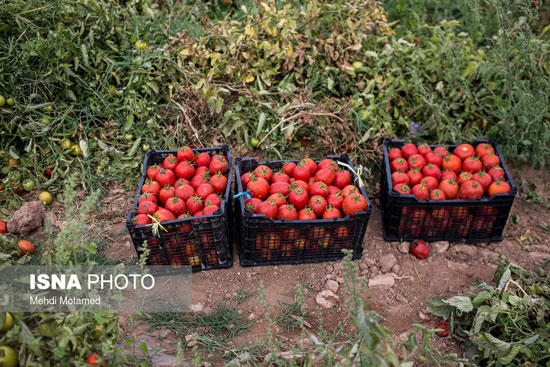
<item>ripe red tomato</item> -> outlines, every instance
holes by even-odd
[[[449,151],[445,148],[441,146],[440,146],[433,148],[433,152],[438,154],[443,158],[449,155]]]
[[[485,143],[481,143],[477,145],[475,149],[476,155],[482,158],[486,155],[490,154],[491,153],[495,153],[494,148],[489,144]]]
[[[451,179],[440,181],[439,188],[445,195],[447,199],[451,200],[456,198],[458,194],[459,188],[459,187],[455,180]]]
[[[281,193],[285,196],[289,195],[290,190],[290,186],[288,183],[284,182],[275,182],[270,186],[269,193],[272,194],[277,193]]]
[[[256,212],[257,208],[262,201],[261,199],[252,197],[250,200],[246,201],[245,205],[246,209],[247,209],[254,213]]]
[[[284,205],[287,203],[286,196],[281,193],[275,193],[270,195],[269,195],[266,201],[274,201],[277,207]]]
[[[453,154],[446,156],[443,160],[442,166],[443,170],[449,170],[455,172],[457,175],[461,170],[462,166],[462,162],[460,158],[457,156]]]
[[[433,152],[432,151],[431,147],[426,144],[422,144],[418,146],[418,153],[424,156],[426,156],[429,152]]]
[[[271,200],[267,201],[268,200],[264,201],[258,206],[256,210],[256,214],[264,215],[268,219],[276,219],[277,217],[278,212],[278,208],[275,202],[276,201]]]
[[[475,154],[475,150],[473,146],[469,144],[460,144],[454,149],[453,154],[457,156],[462,160],[464,160],[469,157],[473,157]]]
[[[195,170],[195,176],[210,176],[211,173],[208,167],[206,166],[197,166]]]
[[[408,160],[409,157],[415,154],[418,154],[418,150],[416,146],[414,144],[410,143],[409,143],[405,145],[404,145],[401,150],[403,154],[404,158]]]
[[[191,215],[196,215],[194,214],[198,212],[203,210],[203,201],[199,196],[195,195],[189,198],[188,198],[186,202],[185,202],[187,210],[188,210]]]
[[[345,186],[350,185],[352,181],[352,177],[350,172],[349,171],[345,169],[341,169],[335,173],[334,182],[333,180],[333,185],[339,188],[339,189],[343,189]]]
[[[185,184],[190,184],[190,181],[186,179],[182,178],[178,178],[180,179],[177,179],[174,185],[176,188]]]
[[[87,360],[87,364],[91,366],[99,366],[103,367],[105,366],[103,360],[99,355],[94,353],[89,356]]]
[[[284,171],[280,170],[278,170],[273,175],[271,179],[271,182],[274,183],[279,182],[283,182],[290,183],[290,178]]]
[[[411,190],[409,186],[406,184],[398,184],[393,187],[394,190],[401,194],[411,194]]]
[[[159,184],[162,188],[163,187],[167,185],[173,186],[176,178],[174,172],[170,169],[161,168],[155,179]]]
[[[317,217],[321,217],[327,206],[327,202],[324,197],[323,197],[319,195],[315,195],[311,197],[310,198],[308,204],[312,209]]]
[[[392,161],[391,160],[390,166],[391,172],[400,171],[406,172],[407,171],[409,167],[407,161],[406,161],[402,158],[398,158]]]
[[[53,168],[51,167],[49,167],[45,169],[44,173],[46,177],[51,178],[53,173]],[[2,191],[1,189],[0,191]]]
[[[224,156],[220,155],[215,155],[211,160],[210,164],[209,165],[209,170],[213,176],[219,172],[220,172],[225,175],[227,173],[228,169],[228,162],[226,158]]]
[[[149,224],[152,222],[148,215],[143,214],[139,214],[135,216],[134,220],[134,224],[138,226],[141,225]]]
[[[458,177],[458,184],[461,185],[465,182],[472,179],[473,178],[473,174],[470,172],[462,172]]]
[[[278,212],[277,219],[282,220],[280,219],[289,220],[297,220],[297,211],[292,204],[286,204],[288,205],[283,205],[278,208]]]
[[[367,207],[368,203],[366,199],[363,195],[359,194],[354,194],[346,197],[342,204],[342,209],[345,214],[349,216],[354,216],[358,212],[363,211]]]
[[[423,176],[419,169],[413,169],[406,172],[406,173],[409,178],[409,183],[407,183],[411,186],[413,186],[420,183],[423,178]]]
[[[184,161],[192,162],[195,157],[194,154],[193,150],[188,146],[184,146],[178,150],[176,154],[178,161]]]
[[[488,172],[488,173],[494,181],[500,180],[504,180],[505,176],[505,171],[499,166],[494,166],[496,167],[492,167]]]
[[[400,149],[398,148],[392,148],[388,153],[388,159],[390,162],[398,158],[403,158],[403,155]]]
[[[262,177],[258,177],[254,176],[250,182],[248,183],[247,188],[249,191],[251,196],[256,197],[263,199],[267,197],[269,189],[269,184],[267,180]]]
[[[479,158],[479,157],[475,156],[474,157],[470,157],[466,158],[463,162],[463,166],[462,167],[463,171],[468,172],[476,173],[480,171],[483,167],[482,163]]]
[[[426,200],[429,196],[429,190],[423,183],[415,185],[412,189],[411,192],[418,200]]]
[[[332,206],[339,210],[340,210],[344,199],[341,192],[340,191],[338,192],[329,194],[326,199],[328,205]]]
[[[419,241],[412,242],[410,246],[410,250],[411,254],[412,254],[419,259],[424,259],[428,257],[430,252],[429,247],[426,242],[422,240],[417,240]]]
[[[199,175],[195,175],[192,179],[190,183],[194,190],[197,190],[198,186],[202,184],[206,184],[209,183],[209,175],[202,175],[204,176]]]
[[[441,175],[441,181],[453,179],[455,182],[458,180],[458,177],[456,173],[452,171],[446,170],[448,171],[443,171]]]
[[[151,180],[154,180],[159,172],[161,167],[157,165],[153,165],[148,167],[146,173],[147,177]]]
[[[138,205],[138,214],[152,215],[156,212],[158,208],[157,204],[149,201],[144,201]]]
[[[195,167],[188,161],[185,160],[178,163],[175,169],[175,173],[178,178],[181,178],[190,179],[194,176],[195,172]]]
[[[348,185],[342,189],[342,196],[345,198],[350,195],[358,193],[360,193],[360,191],[356,186],[352,185]]]
[[[445,337],[449,335],[449,332],[450,330],[448,322],[444,321],[440,322],[434,327],[437,329],[441,329],[444,331],[439,331],[435,333],[437,336],[441,337]]]
[[[208,183],[203,183],[198,186],[195,191],[197,196],[204,200],[207,196],[215,192],[213,186]]]
[[[335,178],[335,176],[334,172],[327,168],[319,168],[315,174],[314,178],[316,182],[322,182],[326,184],[327,186],[332,184]]]
[[[246,188],[248,184],[252,179],[253,174],[251,172],[247,172],[242,175],[241,176],[241,181],[243,188]]]
[[[461,199],[471,200],[475,200],[483,196],[484,190],[482,185],[477,182],[472,180],[468,180],[461,185],[459,195]]]
[[[306,206],[298,212],[298,220],[313,220],[317,219],[315,214],[311,208]]]
[[[292,189],[289,194],[288,201],[291,204],[298,210],[299,210],[305,207],[307,203],[308,199],[308,194],[303,188],[299,187]]]
[[[159,201],[160,201],[163,206],[167,200],[175,196],[175,190],[173,187],[169,186],[164,186],[166,187],[162,188],[159,194]]]
[[[174,195],[179,198],[186,202],[189,198],[195,195],[195,191],[193,187],[187,183],[176,188]]]
[[[497,155],[493,153],[489,153],[482,158],[482,163],[485,170],[488,170],[499,165],[500,164],[500,160],[498,156]]]
[[[430,200],[436,200],[434,201],[442,200],[446,200],[446,196],[442,190],[437,189],[430,192]]]
[[[489,186],[488,191],[488,195],[491,196],[497,194],[509,193],[511,191],[511,187],[507,182],[503,181],[495,181]]]
[[[480,171],[473,175],[472,180],[476,181],[482,185],[484,191],[486,191],[489,187],[493,181],[490,175],[489,175],[484,171]]]
[[[156,196],[146,192],[139,196],[138,201],[138,205],[142,203],[144,201],[149,201],[156,204],[157,203],[157,199]]]
[[[329,195],[332,194],[334,194],[341,191],[340,188],[337,187],[333,185],[329,185],[328,187]]]
[[[293,172],[296,166],[296,163],[292,162],[285,162],[283,165],[282,169],[284,173],[286,173],[289,177],[293,177]]]
[[[443,157],[439,154],[435,152],[431,151],[427,153],[426,152],[425,158],[427,163],[430,163],[439,167],[441,167],[443,161]]]
[[[174,197],[166,201],[165,205],[165,209],[166,209],[173,213],[175,217],[179,216],[185,212],[185,202],[177,197]]]
[[[311,176],[311,169],[306,165],[304,161],[300,161],[293,171],[293,175],[295,179],[300,180],[307,182],[308,182]]]
[[[195,159],[195,163],[197,167],[203,166],[205,167],[209,167],[211,160],[211,158],[209,154],[205,152],[201,152],[203,153],[199,153]]]
[[[401,171],[397,171],[391,174],[393,175],[391,176],[392,180],[392,184],[393,186],[401,184],[409,184],[410,180],[409,176],[405,173]]]
[[[292,189],[294,187],[299,187],[303,188],[306,192],[309,192],[309,187],[310,185],[304,181],[300,180],[295,180],[291,186],[290,188]]]
[[[153,217],[159,222],[163,222],[168,221],[175,220],[175,217],[172,212],[164,208],[158,208],[158,210],[154,213]]]
[[[434,164],[428,163],[427,165],[422,168],[422,173],[425,178],[429,176],[433,177],[434,178],[438,181],[440,180],[442,174],[440,168]]]
[[[228,178],[221,173],[221,171],[218,171],[216,175],[212,176],[210,179],[210,184],[213,188],[216,193],[222,193],[226,190],[228,182]]]
[[[203,215],[211,215],[217,211],[218,209],[219,211],[219,206],[215,205],[210,205],[206,207],[205,207],[202,212]]]
[[[333,173],[337,172],[339,167],[337,162],[329,158],[325,158],[327,159],[323,159],[319,164],[317,168],[318,170],[323,169],[328,169],[332,171]]]
[[[163,167],[166,169],[171,170],[173,171],[176,167],[178,163],[178,161],[176,157],[174,155],[170,154],[164,159],[163,163]]]
[[[315,175],[316,172],[318,167],[317,168],[317,164],[312,159],[308,157],[301,160],[300,162],[304,162],[305,166],[309,167],[311,176]]]
[[[328,205],[322,215],[322,219],[328,219],[341,218],[341,214],[339,209],[335,208],[334,206]]]
[[[161,188],[160,184],[156,181],[150,181],[148,180],[142,187],[142,193],[148,193],[152,195],[158,196],[160,192]]]
[[[0,234],[4,234],[7,233],[7,223],[4,221],[0,221]]]
[[[309,194],[310,196],[319,195],[325,198],[329,195],[328,187],[325,183],[321,182],[316,182],[310,186],[309,190]]]
[[[19,241],[18,242],[18,247],[22,255],[24,255],[28,253],[32,253],[31,254],[35,252],[35,248],[33,243],[31,241],[25,240],[21,240]]]
[[[213,193],[213,194],[208,195],[205,199],[205,208],[207,205],[208,202],[209,204],[210,205],[215,205],[219,207],[221,206],[222,200],[223,198],[218,194]]]
[[[423,184],[429,190],[434,190],[438,188],[438,182],[434,177],[430,176],[426,176],[421,180],[421,184]]]

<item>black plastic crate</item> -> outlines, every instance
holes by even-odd
[[[501,150],[495,140],[476,140],[470,143],[475,147],[480,143],[487,143],[493,146],[500,160],[500,166],[504,169],[506,181],[511,185],[511,193],[503,194],[496,194],[489,198],[482,198],[475,200],[463,200],[419,201],[413,194],[403,195],[393,190],[388,152],[392,148],[396,147],[401,148],[404,144],[403,140],[384,139],[384,163],[382,168],[380,204],[383,224],[383,238],[388,241],[409,241],[419,239],[430,241],[438,241],[443,240],[452,241],[465,240],[479,242],[501,241],[503,237],[503,231],[517,191],[514,181],[503,158]],[[456,145],[442,145],[452,153]],[[432,149],[438,145],[431,145]]]
[[[139,186],[132,211],[127,216],[126,225],[131,237],[138,256],[142,255],[144,249],[143,244],[147,240],[147,247],[150,252],[147,263],[151,265],[191,265],[193,271],[232,267],[231,214],[231,207],[232,201],[230,197],[233,171],[232,170],[232,159],[229,147],[224,145],[220,147],[192,149],[196,153],[206,152],[211,155],[222,154],[227,157],[228,165],[228,184],[219,210],[211,215],[202,216],[163,222],[160,224],[168,231],[166,232],[159,228],[158,237],[153,234],[152,225],[144,225],[136,226],[132,221],[137,212],[137,205],[146,177],[147,167],[161,163],[168,154],[176,154],[177,150],[151,150],[146,153],[143,165],[143,174]]]
[[[264,215],[257,215],[245,208],[244,196],[240,196],[235,202],[235,211],[237,223],[239,257],[241,266],[249,266],[308,263],[331,261],[340,259],[344,257],[343,249],[353,250],[353,259],[361,258],[363,249],[362,244],[372,209],[370,202],[364,189],[359,183],[354,172],[351,172],[353,181],[369,203],[366,209],[352,217],[337,218],[329,220],[296,220],[290,221],[266,219]],[[272,161],[259,163],[254,158],[235,158],[236,192],[244,192],[240,178],[243,173],[251,171],[262,164],[274,170],[282,168],[285,161]],[[325,157],[345,163],[353,167],[347,155]]]

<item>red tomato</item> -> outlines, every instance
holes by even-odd
[[[396,185],[392,188],[401,194],[411,194],[411,190],[409,186],[406,184],[400,184]]]
[[[259,165],[253,172],[253,174],[258,177],[261,177],[270,182],[273,175],[273,174],[272,170],[268,167],[264,165]]]
[[[186,202],[189,198],[195,195],[195,191],[193,187],[187,183],[176,188],[174,195]]]
[[[228,167],[229,167],[227,159],[223,156],[219,155],[215,155],[211,160],[211,161],[209,165],[209,170],[212,175],[214,175],[220,172],[225,175],[228,171]]]
[[[486,191],[489,187],[493,181],[490,175],[489,175],[484,171],[480,171],[473,175],[472,180],[476,181],[482,185],[484,191]]]
[[[210,179],[210,184],[213,188],[216,193],[222,193],[226,190],[228,182],[228,178],[221,173],[221,171],[218,171],[216,175],[212,176]]]
[[[426,165],[426,161],[424,157],[422,155],[418,154],[412,154],[408,159],[408,164],[409,168],[414,169],[418,169],[423,167]]]
[[[388,152],[388,158],[390,162],[398,158],[403,158],[403,155],[400,149],[398,148],[393,148],[389,151]]]
[[[409,178],[409,185],[412,186],[413,186],[420,183],[423,178],[423,176],[419,169],[414,169],[406,172],[406,173]]]
[[[157,199],[156,196],[149,193],[144,193],[138,197],[138,205],[142,203],[144,201],[149,201],[156,204],[157,203]]]
[[[99,366],[103,367],[105,366],[103,360],[99,355],[94,353],[89,356],[87,360],[87,364],[91,366]]]
[[[164,159],[163,163],[163,167],[166,169],[171,170],[173,171],[176,167],[178,163],[178,161],[176,157],[174,155],[170,154]]]
[[[329,195],[328,187],[325,183],[321,182],[315,182],[314,184],[310,186],[309,193],[310,196],[319,195],[325,198]]]
[[[308,194],[309,193],[305,192],[304,188],[298,187],[293,189],[289,192],[288,202],[291,204],[298,210],[299,210],[305,207],[307,203],[308,199]]]
[[[284,182],[275,182],[270,186],[269,193],[272,194],[277,193],[281,193],[285,196],[289,195],[290,190],[290,186],[288,183]]]
[[[195,191],[197,196],[204,200],[207,196],[215,192],[213,187],[211,186],[213,185],[203,183],[198,186]]]
[[[308,168],[309,166],[311,176],[313,176],[316,172],[318,168],[316,163],[310,158],[305,158],[300,162],[304,162],[304,163]]]
[[[462,162],[460,158],[457,156],[453,154],[449,155],[447,155],[443,160],[442,166],[443,170],[449,170],[455,172],[457,175],[461,170],[462,166]]]
[[[458,179],[458,177],[456,173],[452,171],[450,171],[446,170],[448,171],[443,171],[441,175],[441,181],[448,180],[453,179],[451,180],[457,181]]]
[[[271,182],[274,183],[279,182],[283,182],[290,183],[290,178],[284,171],[280,170],[278,170],[273,176],[271,179]]]
[[[157,211],[158,207],[156,203],[153,203],[149,201],[145,201],[138,205],[138,214],[152,215]]]
[[[485,143],[481,143],[477,145],[475,149],[476,155],[482,158],[486,155],[490,154],[491,153],[495,153],[494,148],[489,144]]]
[[[360,193],[360,191],[356,186],[352,185],[348,185],[342,189],[342,196],[345,198],[350,195],[358,193]]]
[[[198,186],[202,184],[206,184],[209,183],[209,175],[202,175],[204,176],[199,175],[195,175],[191,181],[190,184],[193,188],[195,190],[197,190]]]
[[[268,181],[261,177],[255,177],[255,175],[249,183],[248,182],[247,188],[249,191],[251,196],[256,197],[263,199],[267,197],[269,189],[269,185]]]
[[[475,156],[474,157],[470,157],[466,158],[463,162],[463,166],[462,167],[463,171],[468,172],[476,173],[480,171],[483,167],[482,163],[479,158],[479,157]]]
[[[410,251],[413,255],[419,259],[424,259],[428,257],[430,252],[430,250],[426,242],[422,240],[417,240],[419,241],[412,242],[410,247]]]
[[[180,179],[177,179],[174,185],[176,188],[185,184],[190,184],[190,181],[186,179],[182,178],[178,178]]]
[[[415,185],[412,189],[411,192],[418,200],[426,200],[429,196],[429,190],[423,183]]]
[[[195,196],[188,198],[186,202],[185,202],[187,210],[188,210],[191,215],[195,215],[197,212],[202,211],[203,207],[203,202],[201,198],[196,195]]]
[[[292,204],[286,204],[288,205],[283,205],[278,208],[278,212],[277,219],[282,220],[280,219],[289,220],[297,220],[297,211]]]
[[[473,175],[471,172],[462,172],[458,177],[458,184],[461,185],[465,182],[472,179]]]
[[[219,207],[216,205],[210,205],[206,207],[205,207],[202,212],[203,215],[211,215],[218,210],[219,210]]]
[[[31,241],[25,240],[21,240],[19,241],[18,242],[18,247],[22,255],[24,255],[28,253],[32,253],[31,254],[35,252],[35,248],[33,243]]]
[[[349,171],[345,169],[341,169],[335,173],[334,182],[333,180],[333,185],[339,188],[339,189],[343,189],[345,186],[350,185],[352,181],[352,177],[350,172]]]
[[[499,166],[496,166],[489,169],[488,173],[494,181],[501,180],[501,181],[504,180],[505,176],[505,173],[503,169]]]
[[[408,160],[409,157],[415,154],[418,154],[418,150],[416,146],[414,144],[410,143],[409,143],[405,145],[404,145],[401,150],[403,154],[404,158]]]
[[[437,189],[430,192],[430,200],[436,200],[434,201],[441,200],[446,200],[446,196],[442,190]]]
[[[276,219],[277,217],[278,212],[278,208],[274,200],[270,200],[268,201],[264,201],[257,207],[256,214],[265,215],[266,218],[271,219]]]
[[[316,215],[315,214],[311,208],[306,206],[298,212],[298,220],[314,220],[316,219]]]
[[[444,331],[440,331],[435,333],[437,336],[444,337],[448,336],[450,330],[448,322],[444,321],[440,322],[434,327],[437,329],[441,329]]]
[[[167,186],[165,185],[173,186],[176,178],[174,172],[170,169],[161,168],[155,179],[159,184],[162,187]]]
[[[340,191],[333,194],[329,194],[326,199],[328,205],[330,205],[334,207],[339,210],[340,210],[344,199],[341,192]]]
[[[425,156],[432,151],[431,147],[426,144],[422,144],[418,146],[418,153],[424,156]]]
[[[332,185],[329,185],[327,188],[329,192],[329,196],[330,194],[334,194],[341,191],[340,188],[337,187]]]
[[[300,180],[295,180],[291,186],[290,188],[292,189],[294,187],[299,187],[303,188],[306,192],[309,192],[309,184],[304,181]]]
[[[257,208],[262,201],[261,199],[254,197],[247,201],[246,201],[245,205],[246,209],[247,209],[254,213],[256,212]]]
[[[187,161],[192,162],[195,157],[194,158],[194,153],[192,149],[188,146],[184,146],[178,150],[176,154],[178,161]]]
[[[287,203],[286,196],[281,193],[274,193],[267,197],[266,201],[274,201],[277,207],[278,207]]]
[[[484,190],[482,185],[475,181],[470,180],[463,183],[460,188],[459,195],[461,199],[471,200],[475,200],[483,196]]]
[[[326,184],[327,186],[332,184],[335,178],[335,176],[334,172],[327,168],[320,168],[322,169],[318,169],[314,177],[315,181],[318,182],[322,182]]]
[[[447,199],[454,199],[458,196],[459,187],[455,180],[451,179],[447,179],[449,180],[444,180],[439,184],[439,188],[445,195]]]
[[[175,217],[172,212],[164,208],[160,208],[154,213],[153,217],[159,222],[163,222],[168,221],[175,220]]]
[[[457,156],[462,160],[464,160],[469,157],[473,157],[475,154],[475,150],[473,146],[469,144],[461,144],[457,146],[453,152],[453,154]]]
[[[161,188],[160,184],[158,182],[154,181],[150,181],[148,180],[142,187],[142,193],[148,193],[152,195],[158,196],[160,192]]]
[[[426,176],[421,180],[421,184],[425,185],[428,190],[434,190],[438,188],[438,182],[434,177],[430,176]]]
[[[7,223],[4,221],[0,221],[0,234],[4,234],[7,233]]]
[[[338,171],[338,163],[335,161],[329,158],[325,158],[327,159],[323,159],[319,164],[317,168],[318,170],[323,169],[328,169],[332,171],[334,173]]]
[[[424,177],[426,177],[430,176],[434,178],[438,181],[440,180],[441,176],[441,171],[439,167],[431,163],[428,163],[427,165],[422,168],[422,173]]]
[[[185,202],[177,197],[174,197],[166,201],[165,205],[165,209],[166,209],[173,213],[176,217],[184,213],[185,211]]]
[[[368,204],[366,199],[363,195],[359,194],[355,194],[351,195],[348,195],[344,200],[342,204],[342,209],[345,214],[349,216],[354,216],[358,212],[365,210]]]
[[[241,176],[241,181],[243,188],[246,188],[248,184],[252,179],[253,174],[251,172],[247,172],[242,175]]]
[[[327,206],[327,202],[324,197],[323,197],[319,195],[315,195],[315,196],[310,197],[308,204],[312,209],[317,217],[321,217]]]
[[[497,194],[509,193],[511,191],[511,187],[507,182],[503,181],[495,181],[489,186],[488,191],[488,195],[491,196]]]
[[[408,163],[402,158],[398,158],[392,161],[391,160],[390,166],[391,172],[400,171],[406,172],[408,169]]]
[[[139,226],[140,225],[150,224],[152,222],[149,216],[144,214],[139,214],[135,216],[134,220],[134,224]]]
[[[179,178],[191,179],[194,176],[195,172],[195,167],[189,161],[185,160],[177,164],[176,168],[175,169],[175,175]]]
[[[439,155],[444,158],[449,155],[449,151],[446,148],[439,146],[433,149],[434,153],[440,154]]]
[[[301,180],[307,182],[308,182],[311,176],[311,171],[309,167],[302,161],[300,161],[293,171],[293,175],[297,180]]]
[[[215,205],[219,207],[221,206],[222,201],[222,197],[219,196],[221,195],[215,194],[214,193],[209,195],[205,198],[205,206],[206,208],[208,202],[211,205]]]
[[[497,155],[493,153],[489,153],[482,158],[482,163],[485,170],[489,170],[494,167],[498,166],[500,164],[500,160],[498,156]]]
[[[401,184],[409,184],[410,180],[409,176],[405,173],[401,171],[397,171],[391,174],[393,175],[391,176],[392,180],[392,186],[398,185]]]
[[[328,219],[341,218],[341,214],[339,209],[338,209],[333,206],[329,205],[330,206],[327,206],[325,211],[324,211],[322,215],[322,219]]]
[[[147,177],[151,180],[154,180],[159,172],[161,167],[158,166],[158,165],[148,166],[146,173]]]
[[[195,163],[198,167],[202,166],[207,167],[209,167],[211,160],[211,158],[209,154],[205,152],[201,152],[203,153],[199,153],[195,159]]]
[[[162,188],[159,194],[159,201],[160,201],[163,206],[167,200],[175,196],[175,190],[173,187],[169,186],[164,186],[166,187]]]
[[[206,166],[197,166],[195,170],[195,176],[210,176],[211,173],[208,167]]]
[[[443,160],[442,156],[436,152],[430,151],[425,156],[426,162],[429,163],[430,163],[439,167],[441,167]]]
[[[296,163],[292,162],[285,162],[283,165],[282,169],[289,177],[293,177],[293,172],[296,166]]]

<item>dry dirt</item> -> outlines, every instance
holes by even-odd
[[[363,245],[363,257],[355,262],[362,278],[367,279],[382,274],[379,261],[383,255],[394,254],[399,267],[391,270],[396,281],[392,288],[367,287],[363,295],[370,309],[381,315],[383,325],[393,332],[394,343],[402,343],[414,328],[410,324],[419,323],[433,328],[440,321],[426,310],[426,297],[431,295],[450,296],[467,293],[470,285],[478,281],[491,282],[496,266],[494,259],[502,254],[512,261],[530,269],[538,267],[550,254],[549,227],[543,227],[550,225],[550,195],[548,175],[530,169],[512,170],[518,187],[523,192],[516,198],[505,232],[505,238],[502,242],[471,245],[452,242],[447,250],[434,254],[424,261],[398,251],[398,243],[385,242],[382,237],[378,202],[377,198],[372,199],[374,210],[370,220]],[[292,303],[294,290],[299,283],[304,287],[308,311],[306,319],[313,334],[319,325],[314,295],[325,288],[326,279],[335,279],[341,283],[344,277],[341,263],[327,263],[281,266],[243,267],[239,265],[237,249],[233,245],[234,263],[231,269],[205,271],[193,274],[193,304],[201,303],[206,313],[220,302],[227,302],[236,296],[240,291],[253,292],[252,296],[237,307],[244,316],[257,317],[254,325],[235,340],[227,343],[258,342],[260,337],[266,333],[268,324],[264,317],[257,291],[263,281],[270,314],[276,318],[281,312],[280,302]],[[136,255],[124,225],[126,214],[131,207],[134,198],[119,187],[115,187],[101,202],[101,211],[89,221],[90,236],[104,241],[107,245],[105,250],[108,257],[127,261]],[[334,309],[322,311],[324,326],[329,333],[336,332],[339,322],[345,323],[348,315],[344,305],[349,296],[344,289],[344,284],[340,284],[337,294],[341,299]],[[175,341],[171,334],[157,330],[151,333],[143,325],[133,332],[151,334],[166,348],[168,353],[175,353]],[[450,338],[438,338],[435,345],[443,352],[461,352],[461,346]],[[288,342],[298,342],[301,338],[299,333],[276,327],[275,333]],[[121,317],[121,323],[128,333],[132,333],[126,317]],[[61,215],[62,205],[54,204],[49,210]]]

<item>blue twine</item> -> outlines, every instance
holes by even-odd
[[[235,199],[239,198],[241,196],[246,195],[247,200],[250,200],[251,198],[251,194],[250,196],[249,191],[248,189],[244,192],[240,192],[232,197]]]

